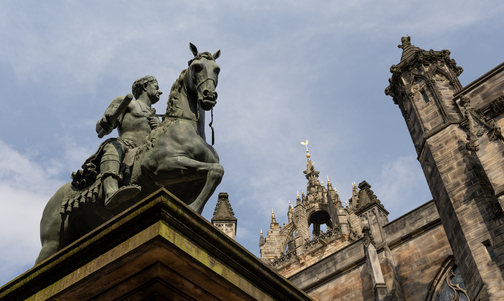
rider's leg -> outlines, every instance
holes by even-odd
[[[119,172],[120,166],[120,161],[123,153],[121,145],[117,141],[112,141],[104,146],[104,152],[101,158],[100,167],[100,171],[102,175],[102,182],[104,193],[105,199],[105,203],[110,200],[110,198],[118,189]]]
[[[124,186],[119,189],[118,181],[120,180],[119,172],[121,163],[120,161],[124,152],[124,147],[117,141],[112,141],[104,147],[104,152],[101,159],[100,167],[100,171],[102,174],[102,182],[105,200],[104,202],[106,209],[113,209],[123,202],[136,196],[140,191],[140,187],[136,185]]]

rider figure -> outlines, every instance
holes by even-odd
[[[118,188],[118,181],[122,179],[120,172],[122,158],[126,151],[140,145],[144,139],[159,124],[159,120],[155,115],[155,109],[150,106],[158,101],[159,97],[162,93],[159,89],[157,80],[152,76],[148,75],[137,80],[133,83],[132,92],[135,98],[129,104],[125,111],[111,124],[110,119],[121,103],[124,97],[118,97],[114,99],[105,112],[103,117],[97,123],[96,129],[98,133],[102,128],[108,135],[114,128],[118,127],[119,138],[110,141],[104,146],[100,164],[100,171],[102,175],[102,183],[105,199],[105,207],[108,209],[113,209],[123,202],[134,197],[139,193],[141,188],[136,185],[129,185]]]

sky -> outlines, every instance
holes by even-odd
[[[16,1],[0,0],[0,84],[3,98],[0,113],[0,285],[5,284],[32,267],[40,249],[39,225],[44,205],[60,186],[70,181],[71,172],[77,170],[102,142],[95,134],[95,124],[114,97],[131,93],[131,84],[146,74],[155,75],[164,94],[154,108],[164,114],[170,87],[192,57],[188,42],[195,44],[200,52],[221,50],[218,102],[214,110],[215,146],[225,170],[224,178],[204,209],[203,216],[211,220],[219,192],[227,192],[238,221],[237,242],[259,257],[259,232],[269,230],[272,208],[279,223],[287,222],[288,201],[295,202],[296,192],[306,191],[306,180],[302,172],[306,166],[305,147],[299,142],[308,140],[311,157],[325,184],[327,175],[343,201],[351,197],[352,184],[366,180],[389,212],[389,220],[393,220],[432,199],[400,110],[384,92],[391,74],[389,68],[400,61],[401,51],[397,46],[402,36],[410,35],[412,44],[426,50],[450,49],[451,55],[464,70],[458,79],[465,86],[502,62],[504,4],[496,1],[398,1],[394,0],[314,1],[37,1]],[[118,136],[115,130],[109,137]]]

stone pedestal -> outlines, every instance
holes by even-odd
[[[0,289],[0,300],[188,300],[313,300],[283,277],[271,270],[258,259],[189,208],[166,190],[161,189],[116,217],[7,284]]]

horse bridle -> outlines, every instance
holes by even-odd
[[[187,117],[179,116],[171,116],[164,114],[151,114],[150,116],[169,118],[184,119],[196,122],[200,121],[199,120],[199,113],[200,101],[198,101],[197,106],[197,119],[195,120]],[[215,140],[215,135],[213,125],[213,106],[211,109],[211,121],[209,124],[210,129],[211,127],[212,135],[212,144],[211,144],[213,147]],[[208,77],[203,81],[196,86],[196,90],[204,83],[209,80],[213,80],[214,86],[216,86],[216,81],[212,78]]]
[[[209,80],[212,80],[214,84],[215,88],[217,85],[217,84],[215,80],[213,78],[209,77],[207,78],[203,81],[199,83],[196,87],[196,89],[197,91],[199,87],[204,83]]]

